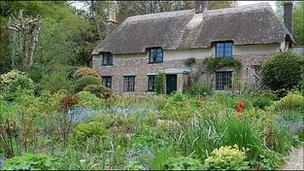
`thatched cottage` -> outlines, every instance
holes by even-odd
[[[108,23],[108,36],[92,51],[92,67],[98,70],[102,78],[103,84],[111,89],[115,92],[124,93],[128,93],[133,92],[143,94],[155,91],[154,83],[156,75],[160,72],[165,73],[164,84],[166,93],[170,93],[174,91],[183,91],[189,81],[191,74],[196,71],[195,67],[200,67],[200,63],[206,58],[212,56],[215,58],[238,59],[243,64],[239,74],[246,80],[248,86],[256,89],[259,85],[259,72],[261,64],[275,53],[291,48],[293,41],[291,34],[292,7],[292,3],[285,3],[284,8],[284,26],[280,23],[271,7],[268,3],[263,3],[226,9],[212,10],[206,9],[206,1],[197,1],[196,9],[134,16],[128,18],[121,24],[117,26],[116,18],[114,12],[110,12]],[[235,67],[222,67],[204,76],[204,74],[196,80],[203,84],[210,84],[214,90],[221,90],[230,89],[235,73]],[[188,67],[185,63],[189,57],[196,59],[195,66]]]

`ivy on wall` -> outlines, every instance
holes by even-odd
[[[206,58],[202,63],[204,68],[208,71],[211,72],[213,72],[223,67],[234,67],[238,72],[242,67],[242,62],[234,58],[216,58],[211,56],[211,57]]]
[[[155,82],[155,90],[157,94],[163,94],[165,93],[164,84],[165,74],[161,72],[160,73],[156,75]]]

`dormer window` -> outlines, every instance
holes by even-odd
[[[216,42],[215,45],[215,57],[220,58],[233,58],[233,42]]]
[[[162,48],[158,47],[156,48],[149,48],[149,63],[163,63],[163,52]]]
[[[112,53],[108,52],[102,52],[102,65],[104,66],[113,65],[113,57]]]

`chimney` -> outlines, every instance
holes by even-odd
[[[115,29],[117,25],[116,16],[116,12],[112,11],[109,11],[108,18],[106,25],[106,36],[110,35],[110,33],[112,33],[114,29]]]
[[[286,2],[282,5],[284,6],[284,24],[287,29],[290,33],[292,36],[292,14],[293,16],[292,11],[293,6],[292,2]]]
[[[195,6],[195,13],[198,14],[203,13],[206,9],[207,11],[208,1],[205,1],[199,0],[194,2],[196,3]]]

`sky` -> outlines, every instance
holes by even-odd
[[[238,5],[240,6],[252,4],[258,3],[267,2],[270,4],[274,11],[275,9],[276,11],[275,1],[237,1]],[[73,1],[71,5],[75,6],[76,8],[81,9],[87,10],[88,8],[84,2],[78,1]]]

